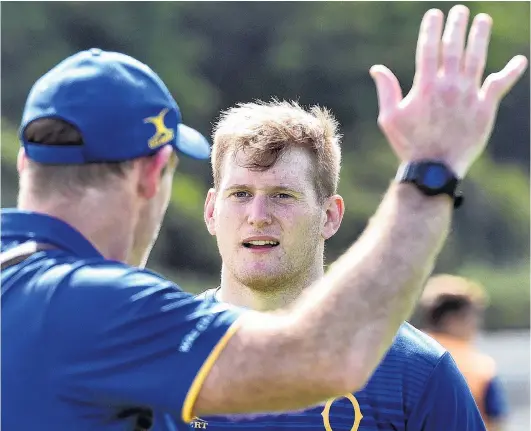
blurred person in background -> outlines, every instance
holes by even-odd
[[[497,373],[495,361],[490,356],[481,352],[474,346],[474,342],[482,327],[483,317],[489,301],[488,295],[482,285],[467,278],[446,274],[441,274],[430,278],[422,295],[419,306],[422,329],[450,352],[464,376],[470,388],[489,431],[498,431],[502,429],[502,423],[508,412],[506,395]]]

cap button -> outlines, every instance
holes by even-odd
[[[92,56],[100,56],[102,52],[102,50],[98,48],[93,48],[88,51],[90,52]]]

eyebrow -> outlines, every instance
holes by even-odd
[[[300,194],[303,193],[291,187],[291,186],[283,184],[278,185],[265,187],[266,190],[271,191],[288,191],[296,194]],[[256,188],[247,184],[234,184],[227,187],[223,190],[225,191],[229,191],[238,189],[243,189],[250,190]]]

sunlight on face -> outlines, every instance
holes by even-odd
[[[250,287],[265,289],[273,285],[284,283],[302,276],[315,265],[322,265],[321,257],[324,241],[321,232],[324,211],[323,206],[319,204],[312,179],[313,163],[311,156],[303,149],[296,148],[284,154],[273,167],[265,171],[252,171],[237,165],[231,156],[225,160],[222,179],[216,198],[215,217],[217,242],[225,267],[236,280]]]

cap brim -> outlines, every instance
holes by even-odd
[[[206,138],[199,132],[183,124],[178,124],[178,138],[176,144],[177,150],[191,157],[198,159],[207,159],[210,155],[210,146]]]

